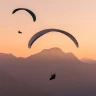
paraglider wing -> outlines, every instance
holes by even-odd
[[[62,33],[66,35],[75,43],[76,47],[79,47],[77,40],[74,38],[76,37],[74,37],[69,33],[65,31],[58,29],[44,29],[46,30],[42,30],[31,37],[30,41],[29,39],[28,47],[31,48],[32,44],[40,37],[45,34],[50,32],[54,32],[54,31]]]
[[[36,19],[36,15],[30,10],[25,8],[18,8],[14,10],[13,10],[12,14],[13,14],[18,11],[20,10],[24,10],[28,12],[32,17],[35,23]]]

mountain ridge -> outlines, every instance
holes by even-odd
[[[45,92],[49,94],[49,93],[52,94],[47,96],[51,96],[88,96],[95,96],[96,94],[96,74],[95,76],[96,70],[96,64],[92,64],[82,63],[74,54],[69,52],[67,53],[63,52],[57,48],[53,48],[51,49],[46,49],[42,51],[27,58],[17,58],[12,60],[11,58],[7,59],[0,59],[0,67],[3,67],[4,69],[18,80],[24,82],[25,82],[32,87],[35,88],[39,89],[38,92]],[[52,73],[56,72],[56,79],[52,81],[49,80],[50,77]],[[52,95],[53,94],[55,95]]]
[[[45,59],[50,58],[50,59],[54,57],[55,58],[59,58],[60,60],[60,58],[68,60],[68,59],[72,60],[73,58],[73,62],[75,60],[82,62],[71,52],[66,53],[61,50],[61,49],[57,47],[52,47],[54,48],[46,49],[42,50],[42,51],[35,54],[33,54],[25,58],[26,60],[27,58],[32,59],[34,56],[34,58],[38,56],[39,60],[41,58]],[[4,59],[8,58],[11,59],[9,58],[14,59],[20,58],[18,59],[24,59],[24,57],[17,57],[12,54],[0,53],[0,57],[1,59],[5,58]]]
[[[83,62],[83,63],[87,63],[94,64],[95,63],[96,65],[96,60],[89,58],[83,58],[79,60]]]

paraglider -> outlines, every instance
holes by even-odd
[[[74,38],[76,37],[74,37],[69,33],[65,31],[59,29],[55,29],[51,28],[53,29],[46,29],[42,30],[31,37],[31,38],[28,43],[28,47],[31,48],[31,47],[36,40],[43,35],[50,32],[55,32],[53,31],[58,32],[59,32],[66,35],[67,36],[75,43],[76,47],[79,47],[79,45],[76,39]]]
[[[25,8],[18,8],[14,10],[13,10],[12,14],[13,14],[18,11],[20,10],[24,10],[28,12],[32,17],[35,23],[36,19],[36,15],[30,10]]]
[[[52,80],[56,78],[56,74],[52,74],[54,75],[51,75],[50,80]]]
[[[17,32],[20,34],[22,34],[22,32],[20,31]]]

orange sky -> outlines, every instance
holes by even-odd
[[[83,58],[83,57],[96,59],[96,33],[96,0],[13,0],[1,0],[0,5],[0,31],[0,52],[7,53],[11,53],[15,55],[15,56],[19,56],[26,57],[32,54],[39,52],[44,49],[48,48],[57,47],[61,48],[64,52],[71,52],[75,54],[78,58]],[[50,33],[45,35],[37,40],[33,45],[31,49],[28,48],[28,42],[31,37],[32,36],[37,32],[46,28],[55,28],[64,30],[71,33],[77,39],[79,43],[80,48],[76,48],[75,44],[67,37],[66,36],[61,34],[62,33]],[[17,7],[23,7],[31,9],[36,15],[37,17],[36,23],[35,21],[34,23],[31,17],[27,12],[23,11],[19,11],[13,15],[12,12],[15,8],[19,8]],[[22,35],[18,34],[18,30],[20,30],[24,33]]]

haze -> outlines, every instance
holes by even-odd
[[[63,52],[61,49],[54,47],[56,48],[46,49],[45,49],[38,53],[30,56],[26,58],[18,58],[11,54],[8,54],[0,53],[0,96],[96,96],[96,61],[94,64],[84,63],[79,60],[74,54],[69,52],[67,53]],[[52,73],[56,72],[56,79],[51,81],[49,80]]]
[[[10,0],[1,0],[0,5],[0,48],[0,52],[7,53],[11,53],[18,57],[26,57],[33,54],[37,53],[44,49],[54,47],[58,47],[61,49],[65,52],[73,52],[79,59],[84,57],[89,58],[95,59],[96,55],[96,50],[95,52],[96,46],[96,21],[96,1],[94,0],[14,0],[16,1]],[[36,41],[30,50],[28,48],[28,42],[32,35],[33,35],[37,32],[46,28],[58,28],[69,32],[74,36],[75,36],[79,43],[80,47],[78,49],[69,38],[59,33],[51,33],[47,34]],[[17,13],[13,15],[12,12],[15,8],[19,8],[17,7],[23,7],[31,9],[36,15],[37,17],[37,21],[35,22],[34,23],[31,17],[31,16],[24,11],[20,11]],[[18,30],[20,30],[24,33],[21,35],[18,34]]]

